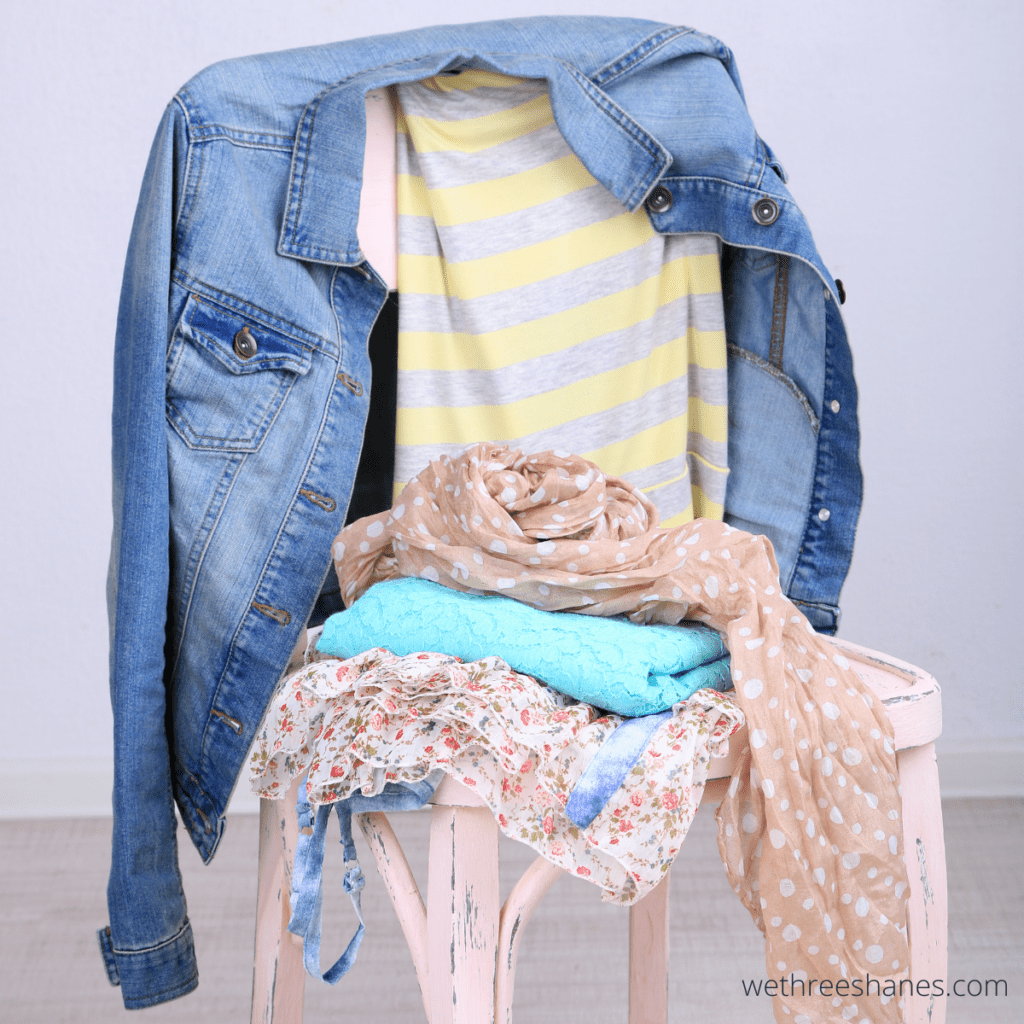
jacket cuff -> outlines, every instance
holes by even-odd
[[[802,600],[791,595],[787,595],[806,617],[816,632],[829,636],[835,635],[840,621],[840,610],[838,606],[827,603]]]
[[[155,946],[139,950],[119,950],[114,948],[109,926],[98,931],[100,950],[111,985],[120,985],[125,1009],[140,1009],[175,999],[194,990],[198,984],[198,973],[191,925],[187,919],[181,929],[171,938]]]

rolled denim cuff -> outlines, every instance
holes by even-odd
[[[98,936],[101,953],[110,983],[122,987],[122,997],[126,1009],[140,1009],[175,999],[194,990],[198,984],[198,973],[191,924],[186,920],[180,930],[171,938],[155,946],[139,950],[119,950],[114,947],[109,928],[99,929]]]

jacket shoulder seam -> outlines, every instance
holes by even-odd
[[[695,30],[685,26],[674,26],[652,34],[619,56],[614,58],[595,72],[591,79],[594,84],[602,87],[632,70],[640,63],[672,40],[684,35],[694,34]]]
[[[194,134],[196,127],[193,111],[198,115],[198,110],[192,98],[185,89],[181,89],[174,98],[182,112],[187,142],[187,151],[185,157],[185,166],[182,178],[182,192],[173,228],[173,237],[180,244],[192,213],[202,180],[204,160],[201,150],[198,157],[198,167],[194,184],[191,180],[193,173],[193,155],[195,144]]]
[[[188,107],[179,94],[172,98],[172,103],[176,103],[181,112],[185,128],[185,135],[187,142],[187,148],[185,156],[185,166],[182,178],[183,182],[181,200],[178,204],[172,229],[172,238],[179,238],[179,231],[185,206],[185,197],[188,193],[188,179],[191,169],[192,145],[192,125]]]
[[[253,131],[218,123],[212,123],[193,127],[193,143],[199,143],[225,139],[234,144],[256,148],[275,149],[290,152],[294,144],[294,135],[287,135],[278,133]]]

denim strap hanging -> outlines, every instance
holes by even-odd
[[[387,783],[380,795],[368,797],[358,793],[344,800],[314,808],[307,802],[305,782],[300,784],[296,807],[299,829],[292,871],[291,916],[287,931],[302,937],[304,966],[308,974],[331,985],[336,984],[354,964],[365,931],[360,895],[365,879],[358,861],[352,833],[352,815],[356,813],[397,811],[418,809],[431,797],[443,773],[437,771],[419,783]],[[322,877],[327,827],[332,808],[336,811],[340,828],[340,840],[344,848],[345,870],[343,888],[349,895],[359,921],[358,927],[344,952],[333,965],[324,972],[320,971],[320,952],[323,891]]]
[[[341,803],[323,805],[314,811],[305,798],[305,786],[301,786],[297,803],[299,830],[293,867],[291,903],[292,915],[287,930],[302,937],[304,966],[309,975],[334,985],[346,974],[354,962],[365,931],[360,896],[365,880],[358,862],[351,829],[351,811]],[[325,973],[320,971],[320,947],[323,892],[322,873],[327,826],[333,807],[337,809],[346,868],[343,885],[350,897],[359,921],[358,929],[339,959]]]
[[[625,719],[612,733],[600,748],[575,785],[565,806],[565,814],[577,827],[584,828],[590,825],[625,780],[627,775],[643,754],[656,731],[673,716],[671,710],[657,714]]]

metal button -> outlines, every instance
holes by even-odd
[[[831,411],[836,414],[839,413],[841,407],[839,400],[832,400],[830,404]]]
[[[756,202],[752,209],[752,216],[757,223],[763,226],[768,226],[775,222],[779,214],[779,207],[775,200],[769,197],[763,197]]]
[[[258,346],[256,340],[250,332],[248,326],[241,329],[234,337],[234,343],[233,347],[236,354],[243,360],[248,360],[257,353]]]
[[[824,300],[829,303],[832,299],[832,292],[828,287],[824,287]]]
[[[821,508],[817,514],[820,521],[824,522],[828,521],[830,517],[830,513],[829,509],[825,508]]]
[[[840,305],[845,304],[846,298],[846,292],[842,280],[836,278],[835,282],[839,299]]]
[[[664,186],[659,185],[651,193],[646,202],[647,207],[653,213],[658,214],[663,213],[670,209],[673,203],[672,193]]]

